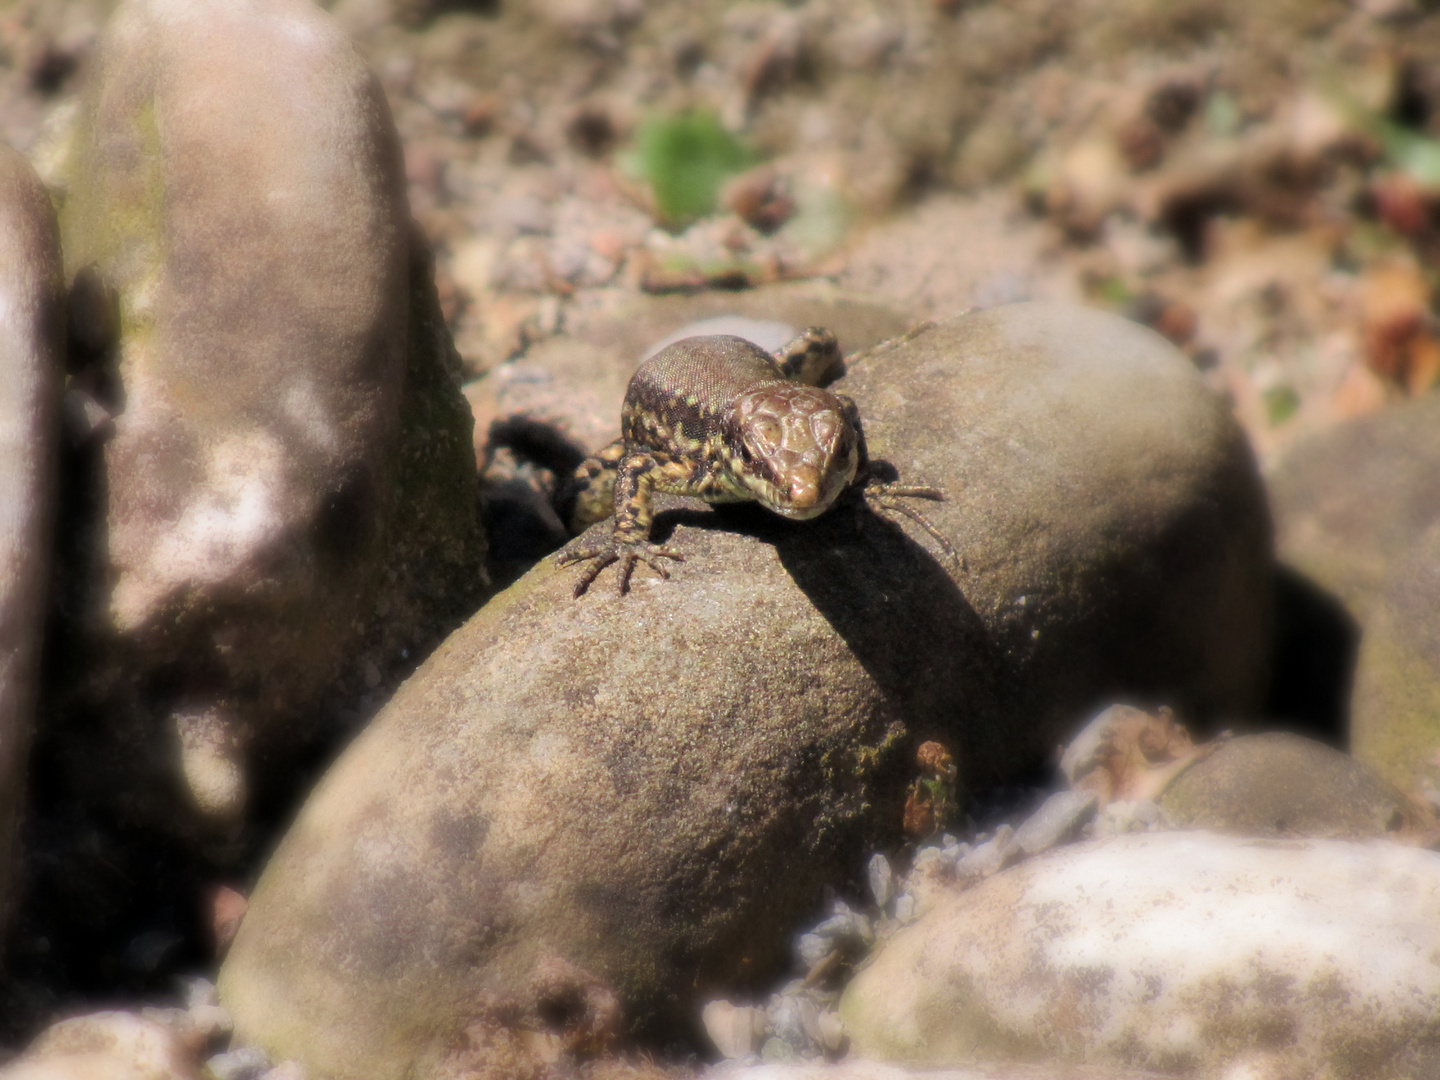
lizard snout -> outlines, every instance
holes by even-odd
[[[789,502],[797,509],[809,508],[819,504],[821,497],[821,475],[817,468],[808,465],[794,468],[789,477]]]

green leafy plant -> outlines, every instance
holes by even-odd
[[[1277,426],[1289,419],[1297,412],[1300,405],[1300,399],[1296,390],[1288,384],[1280,384],[1266,389],[1262,394],[1266,409],[1268,422],[1272,427]]]
[[[651,186],[659,213],[664,223],[674,226],[683,225],[715,211],[720,188],[726,179],[755,163],[757,155],[722,126],[717,116],[709,110],[695,109],[678,115],[652,117],[641,125],[638,133],[636,150],[631,160],[634,171]]]

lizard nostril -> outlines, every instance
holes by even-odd
[[[810,467],[796,469],[790,479],[789,494],[791,504],[798,507],[811,507],[819,502],[819,471]]]

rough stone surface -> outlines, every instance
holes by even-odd
[[[16,878],[12,849],[24,794],[27,757],[33,729],[48,577],[60,387],[63,376],[63,287],[58,232],[50,200],[31,168],[16,154],[0,145],[0,932],[7,922],[11,904],[10,889]]]
[[[1085,713],[1107,701],[1147,699],[1168,703],[1198,729],[1213,727],[1217,716],[1252,714],[1265,690],[1273,588],[1269,521],[1263,492],[1248,445],[1225,404],[1205,387],[1188,362],[1157,334],[1114,316],[1071,306],[1024,303],[977,312],[849,361],[850,373],[834,387],[852,396],[859,406],[872,456],[891,462],[905,482],[938,484],[950,492],[950,502],[924,510],[964,557],[968,569],[956,578],[969,608],[983,624],[1010,702],[1026,720],[997,740],[989,730],[965,740],[956,756],[963,776],[997,778],[1010,770],[1039,764],[1072,735]]]
[[[1354,615],[1363,618],[1391,572],[1431,523],[1440,520],[1440,398],[1430,394],[1399,406],[1342,424],[1292,446],[1267,477],[1279,556],[1344,601]]]
[[[1440,790],[1440,527],[1438,523],[1414,545],[1407,558],[1398,564],[1373,607],[1362,642],[1352,707],[1351,734],[1353,752],[1407,792],[1425,792],[1433,801]]]
[[[848,988],[840,1009],[857,1056],[934,1064],[1004,1059],[1084,1062],[1269,1080],[1299,1076],[1378,1080],[1433,1074],[1440,1059],[1440,1023],[1432,1006],[1440,989],[1440,933],[1433,915],[1440,900],[1440,854],[1382,841],[1241,839],[1200,831],[1131,835],[1058,849],[955,896],[897,934]]]
[[[1053,726],[1099,683],[1133,679],[1214,703],[1243,700],[1256,677],[1204,666],[1186,650],[1225,648],[1265,622],[1264,512],[1253,467],[1223,409],[1161,340],[1114,317],[1024,306],[973,317],[872,357],[912,393],[917,460],[895,457],[908,480],[946,484],[957,495],[940,522],[981,561],[957,578],[920,538],[858,506],[843,506],[809,523],[789,523],[752,505],[720,510],[662,501],[656,531],[688,556],[666,581],[642,571],[622,598],[610,571],[576,600],[576,569],[539,565],[446,642],[330,771],[263,874],[220,980],[240,1040],[334,1077],[383,1079],[487,1054],[499,1017],[581,1044],[619,1026],[647,1032],[693,1024],[705,999],[751,990],[785,964],[789,932],[818,906],[822,885],[860,873],[866,853],[897,839],[916,744],[937,737],[958,748],[970,775],[1003,776],[1049,744],[1030,731],[1038,715]],[[1136,615],[1125,589],[1177,582],[1176,604],[1225,598],[1232,608],[1189,610],[1183,632],[1142,619],[1129,642],[1109,620]],[[1083,639],[1082,624],[1116,645],[1121,660],[1078,686],[1057,676],[1045,649]],[[971,386],[1012,427],[1003,439],[964,438],[973,412],[954,383]],[[985,521],[1008,543],[1017,528],[1064,536],[993,562]],[[872,395],[889,446],[901,408],[878,378],[856,391]],[[1002,471],[1026,497],[1023,523],[999,496]],[[1144,396],[1148,415],[1121,425],[1123,387]],[[1105,465],[1084,498],[1071,492],[1097,460]],[[957,413],[943,426],[930,401],[951,400]],[[1044,499],[1037,476],[1065,494]]]
[[[25,1054],[0,1072],[2,1080],[200,1080],[200,1069],[194,1056],[176,1036],[157,1024],[125,1012],[102,1012],[64,1020],[47,1029],[28,1047]]]
[[[1372,767],[1344,753],[1295,734],[1266,733],[1238,737],[1218,743],[1175,778],[1160,797],[1159,805],[1177,827],[1236,831],[1252,835],[1362,838],[1401,834],[1423,834],[1433,830],[1435,821],[1422,804],[1410,801]]]
[[[85,661],[60,709],[73,723],[66,760],[88,790],[117,790],[125,813],[174,828],[231,827],[250,807],[292,784],[287,758],[334,734],[338,712],[321,704],[326,693],[350,706],[478,603],[480,575],[468,417],[454,384],[458,371],[405,205],[402,154],[382,93],[351,45],[325,14],[303,0],[202,1],[130,0],[117,8],[99,47],[70,159],[62,224],[70,273],[91,265],[118,295],[120,331],[114,347],[113,429],[94,477],[101,516],[87,523],[94,557],[74,574],[88,585],[74,635]]]
[[[788,961],[789,932],[818,902],[823,884],[844,878],[876,844],[898,842],[910,730],[950,716],[993,714],[981,648],[952,583],[928,555],[888,525],[868,516],[837,515],[804,528],[745,514],[733,528],[708,511],[669,513],[695,573],[665,581],[641,576],[623,599],[605,582],[574,600],[574,575],[547,561],[493,601],[434,654],[326,776],[263,875],[220,977],[221,998],[237,1021],[237,1037],[336,1078],[388,1078],[427,1068],[463,1032],[505,1016],[544,1028],[549,998],[619,1002],[627,1024],[693,1021],[703,1001],[731,990],[752,991]],[[926,630],[924,651],[888,630],[901,618]],[[560,1020],[587,1029],[617,1022],[598,1009]]]

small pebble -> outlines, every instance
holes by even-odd
[[[761,1050],[761,1059],[766,1062],[788,1062],[796,1060],[798,1055],[786,1041],[777,1037],[772,1037],[766,1041]]]
[[[802,1011],[805,1004],[809,1004],[813,1011],[814,1005],[805,998],[797,995],[775,995],[769,1001],[766,1013],[774,1037],[784,1041],[790,1049],[798,1055],[804,1052],[808,1044],[805,1028],[805,1019]]]
[[[825,1011],[820,1014],[818,1024],[822,1043],[826,1051],[832,1054],[839,1053],[844,1047],[846,1040],[846,1034],[843,1023],[836,1011]]]
[[[218,1004],[194,1006],[187,1011],[196,1030],[203,1032],[209,1037],[220,1035],[229,1035],[233,1029],[233,1021],[228,1011]]]
[[[938,847],[928,846],[918,850],[913,860],[912,871],[918,871],[925,867],[935,863],[941,863],[950,861],[948,852]]]
[[[1035,855],[1054,847],[1072,836],[1086,823],[1094,817],[1098,807],[1098,796],[1092,791],[1060,791],[1051,795],[1039,809],[1021,824],[1014,837],[1015,842],[1025,856]]]
[[[888,858],[882,853],[876,853],[870,860],[868,866],[868,880],[872,896],[878,908],[882,910],[886,908],[893,896],[894,874]]]
[[[207,1060],[206,1067],[216,1080],[260,1080],[271,1068],[271,1063],[266,1053],[258,1047],[242,1047],[213,1056]]]
[[[827,938],[836,944],[849,940],[857,940],[862,943],[867,943],[873,940],[873,931],[869,918],[850,908],[842,901],[836,900],[834,914],[820,923],[814,928],[813,933]]]
[[[764,1011],[751,1006],[740,1006],[723,999],[709,1001],[702,1009],[701,1018],[707,1035],[723,1057],[734,1060],[746,1057],[754,1052],[759,1037],[765,1034],[768,1027]]]
[[[827,957],[834,949],[832,941],[827,937],[814,932],[809,932],[801,935],[797,942],[797,953],[803,966],[808,969],[813,968]]]
[[[201,975],[178,976],[175,981],[185,1008],[193,1009],[199,1006],[218,1006],[219,1002],[215,984],[209,979]]]
[[[956,864],[957,873],[963,878],[973,878],[988,877],[1014,862],[1022,855],[1016,842],[1013,828],[1006,823],[997,828],[994,837],[979,845]]]

